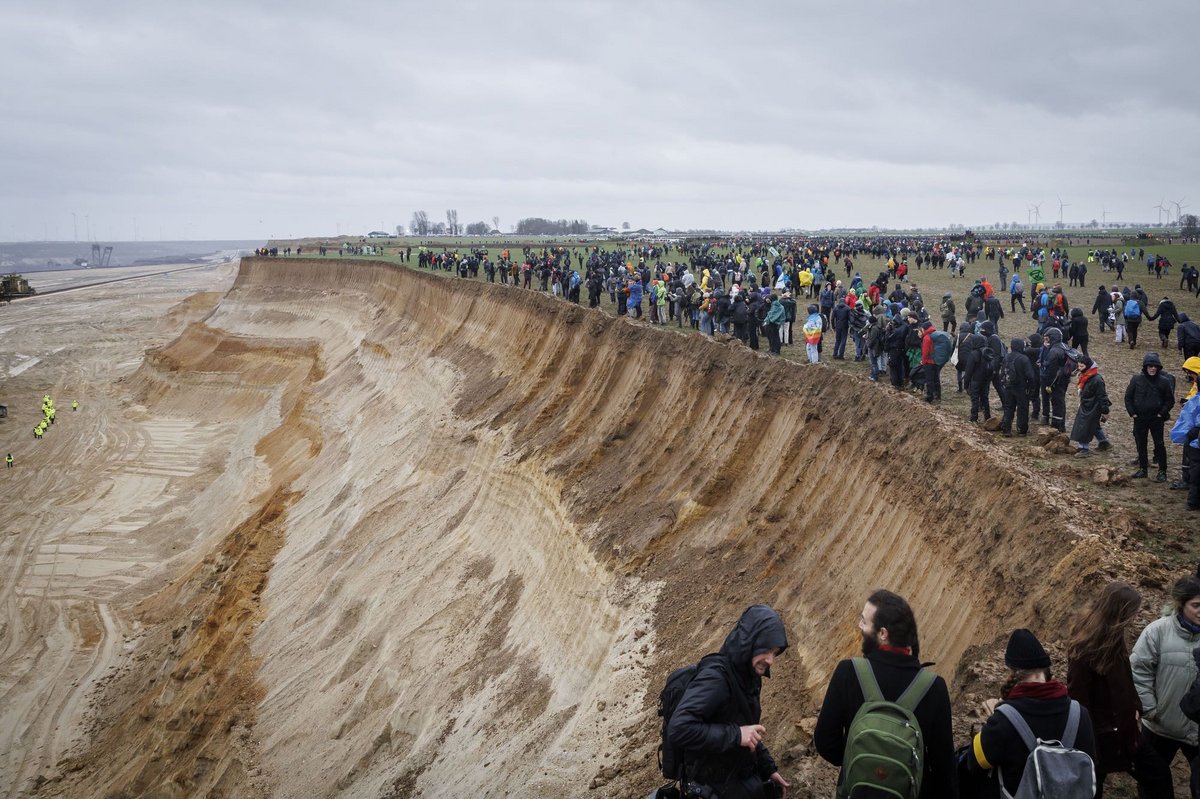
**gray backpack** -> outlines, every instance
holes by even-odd
[[[1081,713],[1079,703],[1072,699],[1065,731],[1060,741],[1038,739],[1018,711],[1010,705],[1002,704],[997,708],[1009,721],[1030,751],[1021,780],[1015,794],[1010,794],[1000,780],[1001,793],[1007,799],[1093,799],[1096,789],[1095,770],[1091,756],[1073,747],[1080,724]]]

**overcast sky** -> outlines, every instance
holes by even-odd
[[[1159,201],[1183,200],[1184,213],[1200,208],[1200,92],[1194,36],[1200,25],[1198,0],[974,3],[866,0],[859,2],[435,2],[0,2],[0,239],[133,239],[166,239],[262,238],[391,230],[421,208],[435,221],[457,208],[461,223],[499,219],[504,232],[521,217],[579,218],[610,226],[746,229],[1025,223],[1029,205],[1040,202],[1042,223],[1064,220],[1155,221]]]

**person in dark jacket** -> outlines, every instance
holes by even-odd
[[[1184,359],[1200,356],[1200,325],[1190,319],[1186,313],[1179,313],[1179,319],[1180,323],[1177,332],[1178,347]]]
[[[864,606],[858,625],[862,638],[862,649],[885,699],[895,702],[921,671],[917,624],[912,610],[904,599],[889,591],[877,590],[871,594]],[[924,769],[920,797],[930,799],[952,799],[957,796],[950,700],[945,680],[939,675],[913,713],[920,726],[925,746]],[[836,766],[842,767],[849,728],[864,699],[852,660],[846,659],[836,665],[825,695],[813,735],[813,743],[821,757]]]
[[[729,308],[729,317],[733,325],[733,336],[746,344],[749,340],[750,308],[745,293],[740,293],[731,300]]]
[[[964,346],[968,338],[973,332],[973,323],[967,320],[959,329],[955,346],[958,356],[956,363],[957,393],[961,393],[966,389],[967,385],[965,379],[965,367],[963,361]]]
[[[1155,311],[1146,315],[1147,320],[1158,320],[1158,332],[1162,348],[1168,348],[1170,335],[1180,320],[1176,306],[1169,298],[1164,296]]]
[[[988,345],[987,338],[980,333],[973,333],[967,337],[960,350],[960,363],[963,367],[963,382],[967,386],[970,396],[970,421],[977,424],[981,412],[985,421],[991,417],[988,396],[988,391],[992,377],[985,351]]]
[[[1131,585],[1115,580],[1107,585],[1081,618],[1069,640],[1067,682],[1069,695],[1087,709],[1092,719],[1096,748],[1097,799],[1102,799],[1105,776],[1110,773],[1131,771],[1140,739],[1139,720],[1142,706],[1133,682],[1127,638],[1130,629],[1142,604],[1142,597]]]
[[[902,388],[907,372],[907,340],[909,329],[908,314],[897,314],[889,324],[886,331],[885,346],[887,351],[889,375],[892,386],[897,389]]]
[[[678,703],[668,725],[667,740],[670,745],[684,750],[684,771],[689,783],[711,787],[722,799],[756,799],[769,796],[765,783],[774,783],[780,790],[788,787],[763,741],[767,730],[761,725],[760,691],[763,677],[770,677],[770,667],[788,646],[785,629],[779,616],[770,606],[759,604],[746,609],[716,655],[706,657]]]
[[[1002,304],[996,295],[992,294],[984,299],[984,309],[986,317],[991,323],[995,331],[999,333],[999,320],[1005,316],[1002,308]]]
[[[1013,433],[1013,423],[1015,415],[1018,435],[1027,435],[1029,427],[1029,395],[1037,393],[1037,376],[1033,365],[1025,351],[1025,340],[1018,337],[1011,340],[1010,351],[1006,357],[1003,371],[1003,392],[1000,397],[1004,410],[1000,427],[1001,434],[1010,437]]]
[[[1111,326],[1109,319],[1109,314],[1112,307],[1112,300],[1111,295],[1104,285],[1098,286],[1098,293],[1093,306],[1092,313],[1098,314],[1099,322],[1099,332],[1104,333],[1107,325]]]
[[[1033,367],[1036,378],[1036,387],[1033,393],[1029,396],[1030,408],[1030,419],[1037,424],[1039,416],[1044,416],[1043,424],[1048,424],[1049,418],[1049,395],[1044,395],[1041,389],[1041,380],[1040,371],[1043,353],[1045,345],[1042,334],[1036,333],[1029,334],[1025,348],[1025,352]]]
[[[1062,341],[1062,331],[1055,327],[1049,327],[1045,332],[1044,338],[1045,348],[1042,355],[1040,373],[1042,394],[1049,397],[1049,426],[1065,433],[1065,401],[1069,378],[1066,373],[1067,353]]]
[[[1005,664],[1011,671],[1009,683],[1013,686],[1004,693],[1002,703],[1010,705],[1018,712],[1037,738],[1044,740],[1061,740],[1066,729],[1072,703],[1066,684],[1052,679],[1050,658],[1034,634],[1026,629],[1018,629],[1011,634],[1004,656]],[[1010,795],[1015,793],[1023,775],[1030,750],[1004,713],[997,709],[987,720],[981,730],[974,738],[968,756],[968,765],[972,772],[999,770],[1001,785]],[[1094,735],[1091,719],[1086,709],[1080,706],[1078,728],[1073,747],[1095,759]]]
[[[1076,307],[1071,310],[1066,333],[1070,346],[1078,350],[1084,355],[1088,355],[1088,321],[1081,307]]]
[[[843,300],[838,299],[830,314],[830,322],[835,334],[835,339],[833,359],[838,360],[845,360],[845,353],[850,327],[851,310]]]
[[[1098,440],[1098,450],[1108,450],[1110,445],[1102,427],[1107,418],[1111,405],[1103,378],[1099,373],[1099,365],[1086,355],[1079,359],[1079,403],[1070,438],[1080,446],[1075,457],[1088,457],[1091,453],[1089,445],[1093,437]]]
[[[1173,384],[1162,372],[1162,363],[1157,353],[1149,352],[1143,357],[1142,372],[1131,379],[1125,393],[1125,409],[1133,421],[1133,430],[1138,459],[1138,470],[1131,476],[1135,479],[1148,477],[1148,437],[1152,437],[1154,444],[1154,459],[1159,468],[1154,481],[1164,483],[1167,479],[1167,462],[1164,438],[1164,425],[1175,402]]]
[[[996,393],[997,401],[1003,403],[1003,388],[1001,382],[1001,367],[1006,354],[1006,350],[990,319],[981,323],[979,327],[979,333],[985,337],[987,347],[992,353],[991,360],[995,364],[991,374],[990,383]]]

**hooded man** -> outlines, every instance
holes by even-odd
[[[1066,366],[1068,355],[1062,340],[1062,331],[1055,327],[1048,327],[1045,332],[1043,338],[1045,345],[1042,355],[1040,375],[1043,395],[1049,395],[1049,426],[1065,433],[1065,416],[1066,394],[1069,378],[1066,372]]]
[[[1014,416],[1017,424],[1017,435],[1028,435],[1029,425],[1029,396],[1036,395],[1038,382],[1036,372],[1025,350],[1026,341],[1018,337],[1011,340],[1009,353],[1006,357],[1002,374],[1002,390],[1001,399],[1004,410],[1000,427],[1002,435],[1011,436]]]
[[[770,606],[759,604],[746,609],[718,652],[703,659],[695,676],[684,692],[669,722],[666,738],[669,745],[683,751],[684,773],[689,785],[709,786],[722,799],[763,799],[777,793],[769,792],[766,783],[773,783],[780,794],[788,787],[763,741],[767,731],[762,725],[760,696],[763,676],[769,678],[772,663],[789,647],[784,627],[778,614]]]
[[[1171,332],[1180,321],[1179,314],[1175,305],[1169,298],[1164,296],[1155,311],[1146,315],[1147,320],[1158,320],[1158,332],[1161,344],[1164,349],[1168,347]]]
[[[943,331],[953,334],[957,331],[956,309],[951,292],[946,292],[943,295],[940,307],[941,316],[943,324]]]
[[[1164,439],[1164,425],[1175,402],[1173,383],[1162,371],[1162,363],[1157,353],[1149,352],[1143,357],[1142,372],[1131,379],[1125,393],[1125,409],[1133,421],[1133,429],[1138,460],[1138,469],[1131,477],[1135,479],[1146,478],[1148,474],[1148,436],[1154,439],[1154,458],[1159,470],[1153,480],[1160,482],[1167,481],[1167,463]]]
[[[1200,325],[1190,319],[1186,313],[1178,314],[1179,324],[1177,332],[1178,346],[1184,359],[1200,356]]]

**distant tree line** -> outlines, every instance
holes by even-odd
[[[517,223],[515,233],[522,235],[568,235],[587,234],[589,227],[588,222],[584,220],[549,220],[542,218],[524,218]]]

